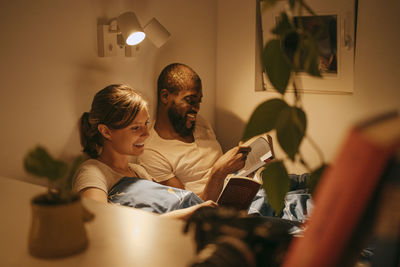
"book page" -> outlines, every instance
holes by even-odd
[[[273,155],[269,144],[266,139],[262,137],[259,137],[248,146],[251,147],[251,152],[248,154],[246,162],[244,167],[235,174],[237,175],[246,176],[253,172],[264,165],[268,160],[272,159]]]

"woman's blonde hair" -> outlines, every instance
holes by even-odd
[[[108,86],[96,93],[93,100],[90,112],[84,112],[80,119],[80,139],[83,152],[92,158],[98,158],[104,143],[103,137],[98,130],[98,125],[103,124],[112,129],[120,129],[130,125],[139,112],[147,107],[147,102],[139,92],[124,84],[114,84]]]

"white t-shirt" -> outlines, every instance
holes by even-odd
[[[217,159],[222,155],[222,150],[211,127],[206,120],[198,115],[194,132],[194,143],[187,143],[177,140],[170,140],[162,139],[152,127],[149,138],[145,141],[144,153],[138,159],[140,165],[144,166],[155,181],[160,182],[176,177],[180,180],[186,189],[198,194],[202,193],[212,168]]]
[[[111,187],[117,183],[120,179],[126,176],[115,171],[107,165],[98,160],[94,159],[88,159],[80,165],[73,179],[73,191],[78,192],[85,188],[92,187],[100,189],[107,193]],[[129,163],[129,167],[140,177],[148,180],[152,180],[151,176],[147,172],[143,167],[137,164]]]

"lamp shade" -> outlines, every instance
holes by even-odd
[[[153,43],[157,48],[160,48],[169,38],[171,34],[167,31],[167,30],[156,18],[152,18],[152,19],[144,28],[144,30],[147,36]]]
[[[138,20],[134,12],[125,12],[118,16],[117,20],[118,28],[122,36],[122,37],[126,44],[131,45],[135,45],[141,42],[142,42],[145,37],[145,33],[140,25]]]

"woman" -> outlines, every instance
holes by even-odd
[[[78,192],[83,197],[87,197],[102,202],[107,203],[109,190],[124,177],[140,177],[148,180],[152,180],[144,168],[136,164],[130,163],[131,157],[140,155],[143,151],[144,146],[144,142],[149,135],[148,128],[149,120],[149,116],[146,102],[138,92],[125,85],[110,85],[100,91],[95,95],[90,112],[86,112],[81,116],[80,133],[81,143],[83,150],[90,158],[81,165],[75,175],[73,185],[74,190]],[[207,201],[198,205],[164,214],[166,216],[185,219],[195,210],[201,206],[217,206],[213,201]]]

